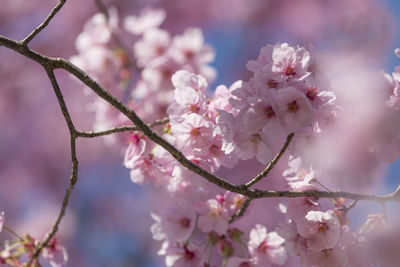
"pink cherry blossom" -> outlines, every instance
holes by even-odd
[[[198,246],[192,243],[190,243],[187,247],[187,245],[172,247],[166,250],[166,256],[165,260],[166,266],[171,267],[203,267],[203,256],[202,249]]]
[[[276,229],[277,233],[285,239],[285,247],[287,250],[289,255],[294,256],[300,256],[306,253],[308,249],[306,239],[299,235],[297,231],[296,224],[292,222],[285,223],[283,222],[278,222],[278,226]]]
[[[301,78],[303,76],[307,73],[307,69],[310,61],[310,57],[309,52],[302,48],[298,48],[296,49],[290,46],[286,43],[281,44],[276,44],[272,53],[272,58],[273,62],[272,71],[275,72],[280,73],[281,76],[286,77],[297,77]]]
[[[152,234],[153,239],[156,240],[160,241],[166,239],[167,236],[161,224],[162,220],[161,216],[153,212],[150,213],[151,218],[156,222],[150,226],[150,231]]]
[[[173,84],[175,88],[181,89],[185,89],[189,88],[198,91],[204,92],[206,89],[208,85],[206,80],[203,76],[194,74],[184,70],[179,70],[173,75],[171,79]]]
[[[284,171],[283,174],[291,189],[295,191],[304,191],[309,190],[316,189],[316,185],[311,183],[315,178],[315,171],[311,168],[307,170],[307,169],[301,167],[301,158],[295,158],[291,156],[289,159],[289,164],[290,168]]]
[[[145,68],[142,72],[142,78],[150,85],[155,88],[161,88],[164,90],[168,90],[173,88],[171,81],[171,78],[174,73],[180,69],[181,69],[181,65],[179,65],[176,61],[169,57],[158,57],[147,64]]]
[[[284,132],[280,121],[278,117],[277,112],[275,105],[271,99],[265,98],[258,98],[257,101],[243,113],[243,124],[245,128],[251,131],[256,131],[262,129],[263,132],[272,143],[277,140],[284,135]]]
[[[234,139],[236,142],[237,151],[237,155],[243,160],[247,160],[256,157],[258,161],[264,164],[268,163],[272,159],[274,155],[274,151],[272,145],[265,135],[261,132],[254,132],[256,133],[248,132],[236,132]]]
[[[173,202],[168,208],[164,214],[162,223],[166,233],[170,238],[172,240],[182,242],[187,240],[191,235],[195,225],[196,216],[191,205],[185,199],[181,199]]]
[[[203,149],[209,145],[212,139],[213,135],[213,124],[201,116],[197,114],[192,113],[187,115],[183,116],[183,121],[179,123],[172,121],[171,124],[171,133],[176,136],[179,136],[179,139],[177,139],[176,144],[179,148],[185,151],[195,149]]]
[[[250,239],[248,244],[249,250],[250,255],[254,262],[257,266],[271,266],[271,264],[283,265],[287,258],[286,250],[284,246],[285,241],[278,233],[274,232],[267,233],[267,229],[262,225],[256,224],[254,228],[250,232]]]
[[[182,116],[189,113],[194,113],[202,115],[206,112],[206,97],[204,93],[207,86],[207,82],[201,75],[197,75],[190,73],[186,71],[181,70],[172,75],[172,82],[175,88],[174,94],[175,98],[175,102],[170,105],[168,109],[168,113],[172,119],[182,121]]]
[[[261,51],[257,59],[255,60],[250,60],[246,65],[246,66],[250,71],[255,72],[259,70],[263,67],[271,63],[272,63],[272,55],[274,48],[274,46],[269,44],[263,47],[262,47]]]
[[[93,46],[98,45],[103,45],[107,43],[111,38],[112,32],[117,29],[119,20],[118,15],[116,8],[110,8],[109,11],[108,18],[102,13],[98,13],[94,15],[91,19],[87,21],[84,27],[84,31],[78,36],[76,40],[75,45],[79,52],[88,52]]]
[[[56,239],[54,238],[52,239],[51,239],[48,245],[44,248],[42,256],[47,260],[52,267],[65,267],[68,260],[68,256],[65,248],[59,245]]]
[[[216,119],[219,115],[218,109],[219,110],[223,110],[227,112],[231,112],[232,114],[236,115],[237,111],[232,105],[230,102],[230,100],[232,96],[231,92],[237,88],[241,87],[242,85],[242,81],[240,80],[235,82],[228,89],[225,85],[221,85],[216,88],[214,94],[213,98],[211,99],[209,104],[208,107],[208,116],[212,119],[214,123],[216,123]]]
[[[135,134],[132,134],[129,139],[129,144],[125,154],[124,163],[125,167],[128,168],[132,168],[134,165],[136,160],[138,160],[143,154],[151,152],[150,151],[150,145],[146,137]]]
[[[129,32],[136,35],[142,34],[147,32],[147,31],[157,27],[162,24],[166,16],[166,12],[162,9],[146,8],[141,11],[140,16],[129,16],[125,18],[124,23],[124,28]]]
[[[334,248],[322,250],[317,252],[311,252],[301,257],[302,266],[307,267],[341,267],[345,267],[349,266],[348,263],[347,257],[343,249],[339,247],[334,247]]]
[[[229,258],[226,264],[226,267],[255,267],[256,265],[252,263],[252,259],[246,258],[242,258],[234,256]]]
[[[236,146],[233,139],[234,137],[234,133],[236,126],[237,128],[235,117],[230,113],[223,110],[218,110],[218,115],[216,119],[217,127],[215,128],[215,132],[220,135],[222,136],[222,145],[221,149],[227,154],[229,154],[233,152]]]
[[[313,112],[310,104],[305,96],[300,92],[296,89],[292,87],[290,87],[279,90],[275,100],[279,116],[281,117],[283,122],[285,126],[288,131],[295,131],[300,128],[310,125],[312,122],[313,116]]]
[[[196,66],[200,66],[208,63],[214,60],[215,54],[211,46],[204,44],[204,38],[202,32],[199,28],[189,28],[180,36],[175,36],[173,42],[171,50],[171,54],[174,59],[181,64],[186,63],[192,64]]]
[[[142,39],[136,42],[133,48],[135,56],[138,60],[138,65],[143,67],[149,63],[156,58],[164,56],[167,52],[169,45],[170,40],[170,36],[167,31],[156,28],[147,31],[144,34]]]
[[[338,219],[334,215],[332,211],[325,212],[319,211],[309,211],[305,217],[297,222],[297,229],[299,234],[303,237],[307,239],[307,244],[309,249],[316,252],[326,249],[332,249],[338,241],[340,236],[340,225]]]
[[[235,214],[243,205],[246,199],[246,197],[242,195],[228,191],[228,192],[225,193],[222,198],[223,200],[223,204],[226,208],[228,212],[229,216],[231,216]]]
[[[297,222],[297,220],[301,219],[306,216],[306,214],[310,211],[319,211],[320,209],[317,199],[313,198],[299,197],[301,198],[298,198],[290,199],[288,204],[287,207],[286,217],[296,222]]]
[[[220,235],[225,234],[228,228],[228,222],[229,218],[227,210],[215,199],[210,199],[205,202],[199,202],[195,204],[195,210],[201,215],[198,219],[198,226],[201,231],[208,233],[214,231]]]

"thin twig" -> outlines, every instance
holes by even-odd
[[[293,138],[294,134],[295,133],[292,133],[288,135],[285,142],[283,146],[276,156],[271,160],[265,169],[250,181],[243,186],[247,188],[248,188],[253,185],[260,181],[262,178],[266,177],[269,173],[275,166],[278,162],[281,157],[287,149]]]
[[[79,137],[87,138],[91,138],[108,135],[114,133],[130,131],[140,131],[140,129],[136,126],[120,126],[122,127],[117,127],[102,131],[96,132],[91,131],[87,132],[83,132],[77,131],[76,134]],[[169,118],[165,118],[163,119],[157,120],[152,123],[148,124],[149,127],[152,127],[165,124],[169,122]]]
[[[57,232],[62,219],[64,216],[69,202],[70,196],[73,190],[78,178],[78,165],[79,163],[76,154],[76,131],[72,119],[70,115],[59,86],[56,78],[54,74],[52,69],[45,68],[49,79],[50,80],[58,101],[59,105],[68,127],[70,135],[70,143],[71,155],[72,167],[69,186],[66,191],[63,200],[62,206],[57,218],[52,227],[50,231],[46,236],[43,242],[36,248],[35,252],[27,265],[30,266],[38,258],[43,248],[45,248]]]
[[[52,10],[46,19],[25,38],[21,41],[21,44],[26,46],[30,41],[46,27],[52,19],[58,12],[63,6],[65,4],[66,0],[60,0],[59,4],[52,9]]]
[[[229,219],[229,223],[233,223],[233,222],[241,217],[246,211],[250,204],[252,200],[251,198],[247,198],[244,202],[241,208]]]
[[[7,226],[3,224],[3,225],[2,227],[7,231],[16,237],[20,240],[22,240],[20,241],[24,240],[24,238],[17,234],[17,233]]]
[[[312,179],[311,181],[317,184],[327,191],[330,192],[331,190],[326,186],[320,182],[316,179]]]
[[[354,207],[355,207],[358,202],[358,200],[355,200],[351,202],[348,206],[344,206],[342,209],[342,210],[344,213],[345,215],[346,213],[346,216],[349,211],[350,210]]]

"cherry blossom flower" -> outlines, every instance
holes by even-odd
[[[166,16],[166,12],[162,9],[146,8],[141,11],[140,16],[129,16],[125,18],[124,23],[124,28],[129,32],[136,35],[142,34],[147,32],[147,31],[157,27],[162,24]]]
[[[202,32],[199,28],[189,28],[180,36],[174,36],[173,43],[171,49],[171,55],[178,63],[182,64],[187,63],[192,64],[196,66],[200,66],[208,63],[214,60],[215,54],[211,46],[204,44],[204,38]]]
[[[150,213],[151,218],[156,222],[150,226],[150,231],[152,234],[153,239],[160,241],[166,239],[167,236],[163,229],[161,224],[162,220],[161,216],[153,212]]]
[[[255,267],[256,265],[252,263],[252,259],[236,257],[237,256],[234,256],[229,258],[226,264],[226,267]]]
[[[125,167],[128,168],[133,168],[135,161],[139,159],[143,154],[151,152],[150,151],[150,146],[146,137],[135,134],[132,134],[129,139],[129,144],[125,154],[124,163]]]
[[[42,255],[49,263],[52,267],[65,267],[68,260],[68,256],[65,248],[59,245],[56,239],[54,238],[52,239],[51,239],[49,243],[44,249]]]
[[[143,34],[143,38],[135,43],[134,48],[133,46],[135,56],[138,60],[138,65],[143,67],[149,63],[156,58],[164,56],[167,52],[169,46],[170,40],[170,36],[167,31],[156,28],[148,30]]]
[[[178,246],[172,246],[166,250],[166,256],[165,260],[166,266],[171,267],[203,267],[203,256],[202,249],[196,245],[192,243],[188,245]]]
[[[319,211],[320,207],[317,201],[318,200],[314,198],[300,197],[301,198],[290,199],[287,207],[286,218],[292,220],[296,222],[300,219],[304,218],[309,211]]]
[[[178,241],[182,242],[187,240],[192,233],[193,229],[194,229],[196,216],[191,205],[184,199],[179,199],[181,200],[175,201],[169,206],[165,213],[163,217],[163,227],[166,233],[170,238],[172,240]]]
[[[236,132],[234,139],[236,141],[237,155],[243,160],[247,160],[256,157],[258,161],[264,164],[268,163],[272,159],[274,155],[274,151],[272,145],[265,135],[261,132],[252,133],[250,132]]]
[[[311,167],[308,171],[300,166],[301,162],[301,158],[295,158],[291,156],[289,159],[289,166],[292,167],[288,169],[283,172],[283,175],[288,183],[288,184],[292,190],[297,191],[304,191],[309,190],[316,189],[316,187],[312,182],[315,178],[315,173],[313,169]]]
[[[281,76],[286,77],[297,77],[301,78],[307,73],[307,69],[310,61],[310,57],[309,52],[302,48],[298,48],[296,49],[290,46],[286,43],[281,44],[276,44],[272,53],[272,58],[273,62],[272,71],[275,72],[280,73]]]
[[[235,214],[243,205],[246,199],[246,197],[240,194],[235,193],[227,191],[222,197],[223,201],[222,202],[223,204],[226,208],[228,212],[229,216],[231,216]]]
[[[216,119],[217,127],[215,128],[215,132],[220,135],[222,136],[222,145],[221,149],[227,154],[229,154],[233,152],[236,146],[233,139],[234,137],[234,133],[236,126],[237,128],[236,122],[234,115],[223,110],[218,110],[219,115]]]
[[[307,244],[309,249],[316,252],[321,251],[325,249],[330,249],[334,247],[338,241],[340,236],[340,225],[338,219],[334,215],[332,211],[325,212],[319,211],[309,211],[305,217],[297,222],[297,229],[299,234],[307,240]]]
[[[348,263],[347,257],[343,249],[339,247],[335,247],[330,249],[326,249],[316,252],[311,252],[301,257],[302,266],[307,267],[323,267],[345,267],[349,266]]]
[[[263,132],[272,143],[282,137],[284,133],[281,123],[278,117],[277,112],[275,105],[271,99],[265,98],[260,98],[250,107],[244,111],[243,115],[243,124],[246,129],[253,132],[262,129]]]
[[[308,101],[306,97],[300,92],[296,89],[292,87],[290,87],[279,90],[275,100],[279,116],[281,117],[284,124],[286,128],[289,132],[295,131],[299,128],[307,126],[312,123],[313,116],[313,112],[311,106]]]
[[[185,89],[189,88],[194,90],[196,91],[200,91],[204,92],[206,90],[207,86],[208,85],[206,80],[203,76],[194,74],[184,70],[179,70],[173,75],[171,79],[173,84],[175,88],[180,89]]]
[[[294,256],[300,256],[304,254],[308,251],[306,240],[306,239],[299,235],[297,231],[296,224],[292,222],[286,223],[282,222],[278,222],[278,226],[276,229],[277,233],[285,239],[285,247],[287,250],[289,255]]]
[[[267,229],[262,225],[256,224],[254,228],[250,232],[250,239],[248,244],[249,250],[250,255],[254,262],[258,266],[271,266],[271,264],[283,265],[287,258],[286,250],[284,246],[285,241],[278,233],[274,232],[267,233]]]
[[[229,218],[227,210],[215,199],[210,199],[205,202],[199,202],[195,204],[195,210],[201,215],[198,219],[198,226],[201,231],[208,233],[214,231],[220,235],[225,234],[228,228],[228,222]]]
[[[172,82],[175,88],[175,102],[170,105],[168,109],[168,113],[172,119],[182,121],[181,117],[186,114],[191,113],[195,113],[201,115],[205,114],[206,108],[206,97],[204,93],[207,86],[207,81],[200,75],[196,75],[182,70],[175,73],[172,77]]]
[[[96,45],[105,45],[111,38],[112,32],[117,29],[119,20],[118,15],[116,8],[110,8],[109,11],[108,18],[102,13],[97,13],[89,20],[85,24],[83,32],[79,34],[76,40],[75,45],[79,52],[87,52],[91,49]]]
[[[176,136],[180,138],[176,140],[176,144],[181,150],[203,149],[209,145],[212,139],[213,135],[213,124],[201,116],[194,113],[193,113],[183,116],[183,121],[179,123],[171,120],[171,133]]]

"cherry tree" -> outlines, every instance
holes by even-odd
[[[68,129],[70,149],[71,173],[58,216],[44,238],[40,240],[28,234],[20,237],[7,222],[7,214],[0,213],[0,231],[12,233],[16,239],[4,242],[0,256],[0,263],[15,266],[66,266],[68,262],[68,249],[58,242],[57,234],[81,175],[79,171],[79,140],[84,139],[100,139],[115,151],[124,151],[123,165],[128,169],[132,183],[153,188],[160,205],[158,209],[148,211],[154,223],[147,226],[166,266],[224,266],[228,267],[251,266],[397,266],[399,258],[396,248],[400,242],[396,220],[386,213],[386,202],[400,202],[400,187],[383,196],[369,191],[374,183],[382,177],[384,168],[400,156],[399,91],[399,66],[390,74],[364,67],[365,59],[328,51],[319,51],[311,45],[304,46],[282,42],[264,45],[256,58],[250,58],[244,66],[249,72],[247,78],[235,80],[226,85],[210,86],[217,77],[217,70],[211,66],[217,52],[207,41],[199,27],[188,27],[177,33],[162,25],[170,14],[163,8],[146,7],[133,15],[121,16],[119,8],[96,1],[99,12],[88,19],[75,41],[76,53],[68,58],[52,57],[33,49],[31,45],[63,10],[67,0],[61,0],[42,23],[20,41],[0,34],[0,45],[40,65],[45,71]],[[94,114],[90,131],[82,131],[64,98],[65,88],[54,72],[65,71],[74,79],[79,81],[87,109]],[[381,212],[368,215],[360,225],[350,224],[349,210],[357,209],[360,202],[376,202],[382,206]],[[236,12],[240,11],[240,1],[233,1]],[[26,75],[22,69],[17,75]]]

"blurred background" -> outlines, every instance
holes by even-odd
[[[246,61],[256,58],[264,45],[285,42],[307,46],[311,44],[318,50],[330,49],[339,55],[360,55],[370,64],[389,73],[400,63],[400,59],[394,56],[393,51],[400,46],[400,2],[395,0],[283,0],[279,1],[267,0],[141,0],[133,1],[114,0],[103,2],[107,7],[116,6],[121,22],[126,15],[138,15],[144,6],[160,7],[166,10],[167,17],[162,27],[173,33],[181,33],[186,27],[198,26],[204,31],[205,41],[215,47],[216,59],[212,64],[218,71],[217,80],[210,86],[211,90],[220,84],[229,85],[239,79],[246,79],[251,75],[245,68]],[[70,160],[68,131],[45,73],[40,66],[4,48],[0,49],[0,209],[6,213],[6,224],[20,234],[28,233],[37,238],[42,238],[51,226],[58,213],[70,173]],[[154,196],[155,189],[150,186],[140,186],[132,183],[129,178],[129,171],[122,166],[124,147],[107,145],[103,138],[78,140],[79,178],[66,215],[61,225],[58,237],[69,253],[69,266],[163,266],[163,259],[155,255],[158,247],[152,240],[149,228],[152,223],[149,213],[157,200]],[[77,53],[74,44],[86,21],[99,11],[93,0],[81,1],[68,1],[46,29],[30,43],[32,48],[50,56],[69,58]],[[1,0],[0,19],[0,34],[17,39],[22,39],[44,19],[57,2],[53,0]],[[92,130],[93,114],[87,110],[88,97],[80,84],[63,72],[57,71],[57,75],[73,118],[78,128],[84,130]],[[373,192],[384,193],[392,192],[400,182],[400,160],[386,166],[380,179],[373,181],[369,187]],[[362,208],[353,215],[356,224],[364,214]],[[0,240],[14,238],[3,230]]]

